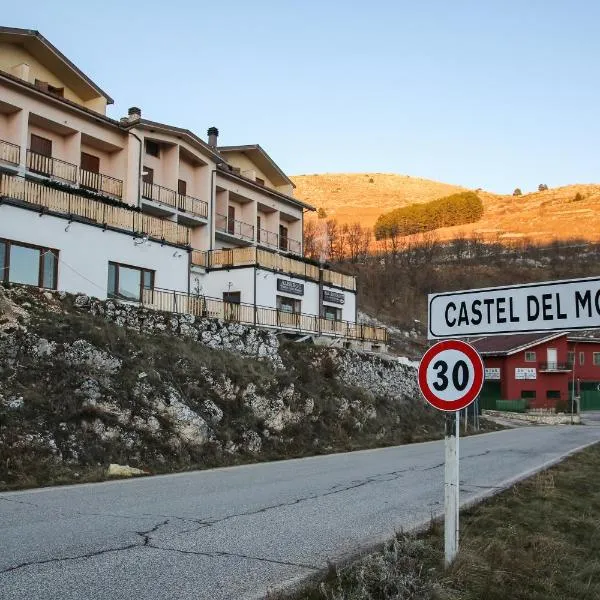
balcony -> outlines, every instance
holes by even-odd
[[[148,308],[160,311],[194,315],[203,318],[214,318],[266,328],[301,333],[313,334],[379,343],[386,343],[388,339],[388,332],[386,328],[369,326],[346,321],[335,321],[308,314],[287,312],[272,308],[227,302],[214,298],[155,288],[143,291],[142,304]]]
[[[567,362],[541,362],[538,366],[540,372],[570,372],[572,369],[572,364]]]
[[[266,247],[301,255],[302,251],[302,244],[297,240],[288,237],[282,236],[278,234],[261,228],[257,233],[257,243]]]
[[[215,225],[216,231],[245,240],[250,241],[254,241],[254,226],[239,220],[227,218],[228,216],[220,214],[216,214]]]
[[[323,283],[339,287],[351,291],[356,291],[356,277],[327,269],[320,270],[319,267],[309,262],[282,255],[274,251],[253,247],[245,247],[241,248],[223,249],[202,252],[195,249],[192,253],[192,264],[209,269],[216,269],[247,266],[256,266],[275,271],[306,278],[319,282],[321,272]]]
[[[65,161],[34,152],[29,149],[26,152],[27,168],[32,172],[40,174],[49,177],[58,179],[71,184],[76,184],[78,180],[77,175],[78,169],[77,165]]]
[[[0,196],[28,205],[34,206],[43,214],[44,212],[67,216],[71,219],[145,236],[177,245],[187,246],[190,242],[190,231],[187,227],[119,206],[113,206],[101,201],[81,196],[75,193],[34,182],[21,177],[0,174]]]
[[[81,187],[100,193],[122,199],[123,191],[123,181],[103,174],[82,169],[79,170],[79,183]]]
[[[180,194],[173,190],[144,180],[142,188],[142,197],[178,210],[192,214],[199,217],[208,218],[208,204],[205,202],[191,196]]]
[[[0,162],[18,166],[20,162],[20,146],[0,139]]]

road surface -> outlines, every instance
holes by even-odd
[[[126,599],[161,600],[261,598],[269,587],[296,582],[326,567],[328,560],[338,559],[393,535],[394,531],[423,522],[443,509],[443,446],[440,441],[384,449],[140,479],[0,494],[0,597],[13,600],[56,599]],[[584,445],[600,440],[600,425],[521,428],[461,439],[461,498],[463,502],[494,491],[508,481],[538,468]]]

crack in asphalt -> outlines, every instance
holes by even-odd
[[[222,551],[201,551],[187,550],[176,548],[153,545],[149,545],[149,547],[157,550],[173,552],[186,555],[194,555],[212,558],[221,557],[228,557],[239,558],[288,566],[293,566],[318,571],[322,570],[323,567],[301,563],[267,558],[238,553]]]

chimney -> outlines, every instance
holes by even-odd
[[[130,107],[128,110],[128,121],[131,122],[139,120],[141,117],[141,109],[137,107]]]
[[[215,126],[211,127],[207,130],[208,138],[208,145],[214,148],[216,148],[217,144],[217,140],[219,133],[219,131]]]

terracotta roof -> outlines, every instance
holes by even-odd
[[[509,335],[492,336],[472,339],[468,342],[475,347],[482,356],[502,356],[509,355],[557,338],[562,336],[566,336],[567,332],[538,333]]]

